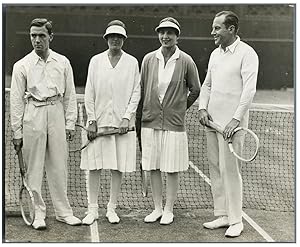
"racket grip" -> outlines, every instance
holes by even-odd
[[[223,134],[223,131],[225,131],[221,128],[222,127],[217,124],[209,120],[209,126],[207,126],[212,128],[221,134]]]
[[[24,164],[22,151],[21,148],[17,153],[19,164],[21,175],[24,176],[25,174],[25,166]]]

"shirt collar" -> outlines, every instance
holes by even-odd
[[[47,61],[53,60],[57,61],[57,58],[54,52],[50,49],[49,50],[49,55],[47,59]],[[42,61],[42,58],[38,56],[34,50],[32,51],[34,62],[36,65],[41,59]]]
[[[169,61],[173,60],[178,59],[180,54],[180,50],[178,46],[176,46],[176,49],[174,53],[169,60]],[[164,60],[162,53],[162,47],[160,47],[156,52],[156,57],[161,60]]]
[[[219,46],[220,50],[222,53],[226,53],[227,51],[231,51],[229,52],[234,53],[236,47],[240,41],[240,37],[238,35],[237,38],[230,46],[226,47],[225,52],[222,48],[221,45]]]

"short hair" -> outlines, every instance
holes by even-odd
[[[165,17],[167,18],[163,18],[159,23],[160,24],[167,21],[171,22],[178,26],[179,30],[181,27],[179,23],[175,18],[171,17]],[[173,28],[174,29],[177,36],[179,36],[179,31],[177,29]]]
[[[52,21],[48,20],[45,18],[35,18],[35,19],[31,21],[30,28],[33,26],[40,27],[46,26],[45,27],[47,30],[50,36],[53,32],[52,31]]]
[[[229,28],[232,24],[235,28],[235,33],[237,33],[239,28],[239,20],[238,15],[231,11],[222,11],[218,13],[214,16],[216,17],[220,17],[219,16],[225,15],[225,17],[224,24],[226,28]]]
[[[114,20],[110,22],[109,22],[107,26],[107,28],[114,25],[120,26],[124,28],[126,31],[126,26],[122,21],[118,20]]]

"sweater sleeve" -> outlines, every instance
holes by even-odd
[[[208,103],[210,98],[211,88],[211,63],[212,57],[211,55],[208,65],[207,73],[204,81],[202,85],[199,100],[199,110],[204,109],[208,110],[207,109]]]
[[[240,121],[242,119],[246,112],[250,107],[256,91],[257,78],[259,62],[258,57],[255,51],[253,50],[249,50],[243,59],[242,65],[241,68],[241,73],[243,86],[243,90],[241,95],[240,102],[237,108],[233,117],[234,118]]]
[[[187,74],[187,85],[189,89],[189,94],[187,100],[187,109],[196,101],[200,93],[200,82],[198,70],[196,65],[190,56],[190,59],[188,63]]]
[[[92,58],[89,65],[88,70],[87,80],[86,83],[84,101],[85,99],[85,105],[87,116],[87,122],[90,120],[96,120],[95,107],[95,92],[93,78],[93,71],[94,59]]]
[[[135,67],[134,71],[134,75],[133,79],[134,79],[133,89],[128,106],[124,115],[123,118],[130,120],[135,113],[137,109],[139,102],[141,93],[140,90],[140,75],[139,70],[138,63],[136,60],[134,67]]]

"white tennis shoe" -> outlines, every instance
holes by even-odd
[[[110,208],[107,209],[106,217],[107,217],[109,222],[112,224],[116,224],[120,222],[120,219],[116,213],[114,209]]]
[[[243,228],[244,230],[243,223],[241,222],[239,223],[238,223],[231,225],[230,226],[226,231],[225,234],[226,237],[236,237],[240,236],[241,232],[242,234]]]
[[[61,222],[65,223],[69,225],[75,226],[76,225],[81,225],[82,223],[82,221],[78,218],[72,215],[64,217],[58,216],[57,215],[56,219]]]
[[[222,216],[213,221],[204,223],[203,226],[206,228],[211,229],[215,229],[224,227],[228,227],[229,225],[229,221],[227,216]]]
[[[45,219],[35,219],[32,225],[33,228],[37,230],[42,230],[46,229],[46,224],[44,220]]]
[[[164,211],[161,219],[160,224],[165,225],[171,224],[173,222],[174,216],[172,212],[168,211]]]
[[[144,222],[148,223],[152,223],[155,222],[162,217],[163,213],[163,211],[161,210],[154,210],[153,212],[144,218]]]

